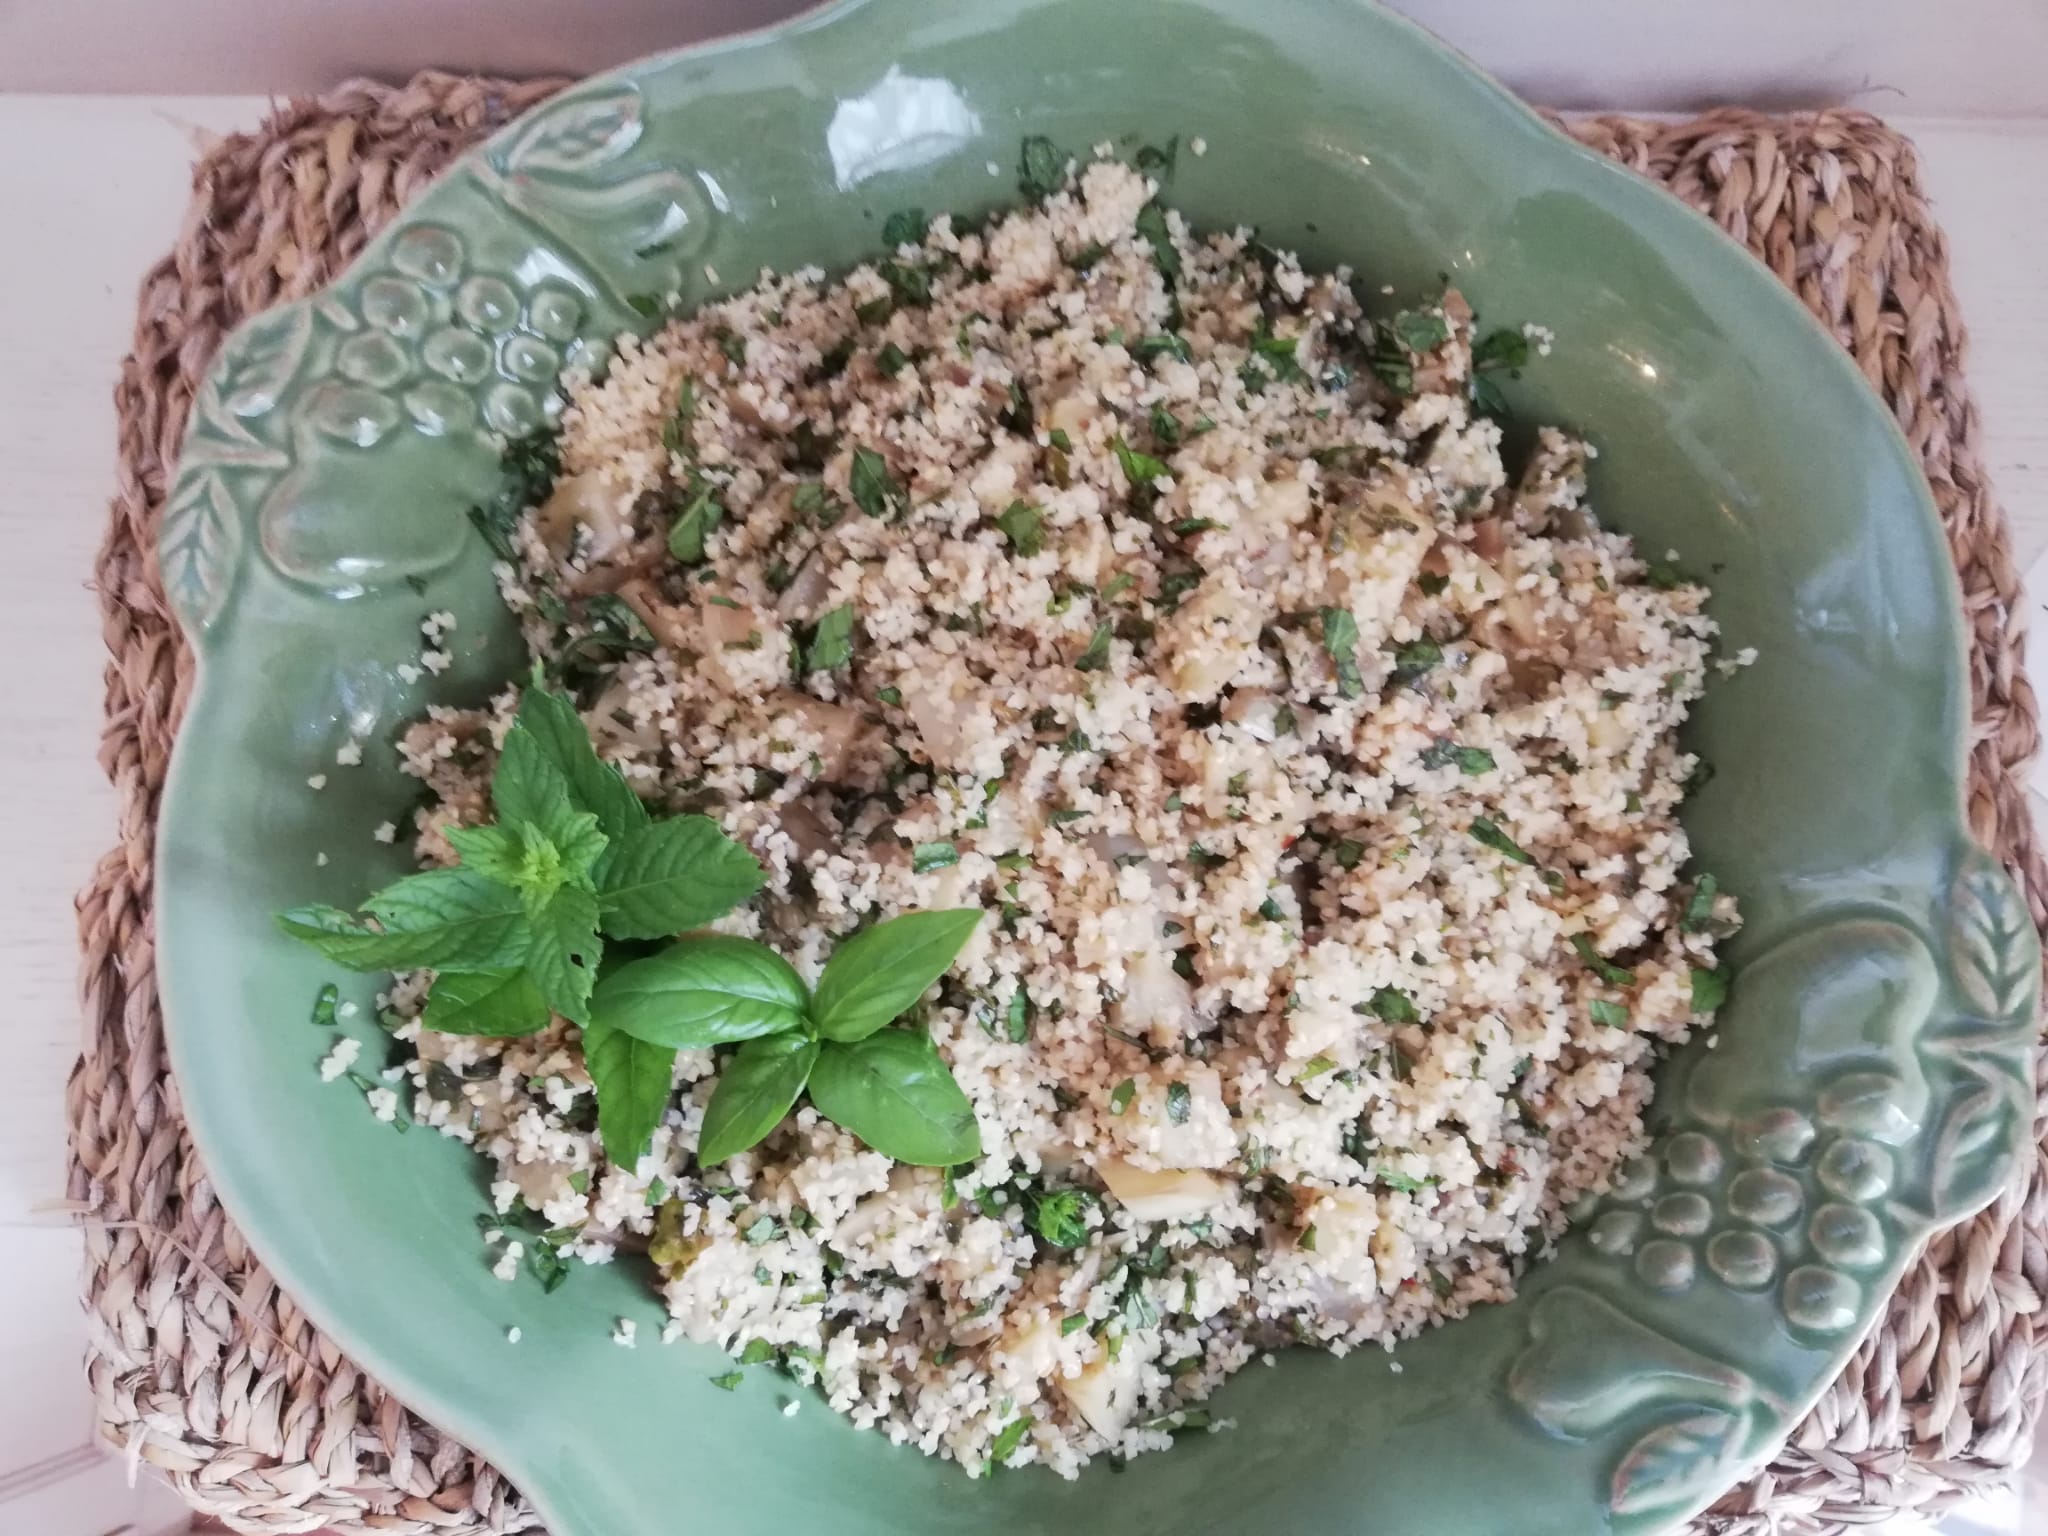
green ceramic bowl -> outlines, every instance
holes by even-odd
[[[632,1536],[674,1530],[1175,1535],[1245,1531],[1546,1536],[1667,1530],[1767,1455],[1852,1349],[1920,1240],[1985,1203],[2009,1176],[2028,1125],[2038,946],[2013,888],[1962,828],[1966,672],[1953,577],[1929,497],[1905,443],[1843,355],[1767,272],[1676,201],[1569,143],[1410,24],[1353,0],[848,2],[766,33],[647,62],[588,82],[542,106],[455,165],[324,294],[257,317],[229,340],[199,396],[163,526],[163,573],[204,664],[176,757],[159,843],[160,978],[183,1101],[214,1184],[266,1264],[345,1349],[424,1415],[493,1459],[542,1509],[555,1536]],[[1216,1406],[1236,1427],[1071,1483],[1034,1469],[975,1482],[812,1405],[785,1420],[786,1385],[759,1372],[727,1395],[712,1350],[651,1344],[660,1313],[635,1263],[579,1272],[560,1293],[492,1280],[471,1222],[484,1203],[478,1168],[462,1147],[375,1124],[349,1084],[322,1085],[309,1004],[330,973],[270,922],[287,903],[353,900],[400,869],[370,830],[412,800],[388,745],[346,770],[333,755],[353,735],[381,743],[429,700],[474,700],[514,669],[514,639],[463,511],[495,484],[492,437],[539,421],[559,365],[644,322],[631,300],[676,289],[692,301],[768,266],[847,263],[876,247],[881,218],[898,205],[971,210],[1010,201],[1020,136],[1069,145],[1205,137],[1206,156],[1181,155],[1172,197],[1204,224],[1256,223],[1270,240],[1417,296],[1448,274],[1490,318],[1552,326],[1557,348],[1508,393],[1518,415],[1583,428],[1601,444],[1593,495],[1606,518],[1711,577],[1729,649],[1756,646],[1759,663],[1710,691],[1693,739],[1719,771],[1688,817],[1699,856],[1744,903],[1735,988],[1717,1036],[1670,1061],[1657,1097],[1658,1148],[1529,1276],[1521,1297],[1381,1357],[1297,1353],[1230,1382]],[[456,612],[458,664],[441,679],[405,672],[424,612]],[[639,1350],[605,1341],[616,1315],[641,1320]],[[345,1023],[380,1052],[368,1008]]]

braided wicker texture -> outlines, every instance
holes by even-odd
[[[535,1528],[533,1512],[488,1464],[408,1411],[313,1327],[247,1248],[198,1163],[166,1064],[154,978],[152,883],[155,815],[192,665],[162,593],[154,552],[166,481],[197,383],[227,331],[251,312],[322,286],[452,157],[563,82],[506,82],[426,73],[399,89],[360,82],[284,108],[256,132],[223,140],[202,156],[177,246],[144,280],[133,347],[118,384],[120,485],[96,572],[109,660],[101,764],[119,790],[120,840],[79,900],[87,1043],[69,1086],[72,1197],[86,1209],[87,1368],[105,1435],[161,1472],[199,1509],[241,1530],[494,1534]],[[2030,823],[2022,784],[2038,739],[2036,699],[2023,674],[2018,584],[2003,516],[1983,476],[1977,415],[1962,374],[1968,344],[1948,278],[1945,240],[1927,207],[1910,144],[1875,119],[1843,111],[1784,118],[1724,110],[1678,124],[1603,117],[1565,124],[1578,139],[1672,189],[1764,260],[1852,353],[1921,456],[1946,528],[1970,629],[1973,708],[1968,807],[1972,831],[2021,877],[2037,926],[2048,920],[2048,869]],[[2001,1478],[2024,1456],[2048,1386],[2048,1318],[2036,1322],[2048,1285],[2048,1053],[2037,1066],[2037,1150],[2019,1180],[1986,1212],[1935,1240],[1908,1272],[1882,1321],[1772,1464],[1696,1521],[1692,1536],[1811,1536],[1871,1522],[1901,1507],[1934,1512]]]

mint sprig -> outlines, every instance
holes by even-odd
[[[733,1045],[706,1114],[697,1160],[706,1167],[758,1143],[773,1131],[808,1087],[815,1107],[884,1154],[903,1161],[951,1165],[980,1156],[973,1108],[924,1034],[887,1029],[945,972],[982,917],[978,910],[907,914],[869,929],[837,949],[813,993],[793,968],[765,944],[726,935],[692,933],[756,894],[765,876],[749,852],[702,815],[655,819],[615,767],[599,758],[573,702],[536,682],[523,695],[490,785],[495,823],[447,831],[460,864],[407,876],[366,899],[357,914],[326,906],[303,906],[278,915],[283,930],[351,970],[436,970],[421,1024],[439,1032],[507,1038],[536,1033],[558,1015],[582,1026],[584,1056],[597,1096],[600,1134],[611,1162],[632,1168],[671,1104],[677,1052]],[[600,973],[605,940],[673,940],[662,950]]]

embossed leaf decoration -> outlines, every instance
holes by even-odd
[[[213,622],[229,587],[241,541],[241,519],[219,472],[188,466],[180,475],[164,514],[159,556],[166,593],[190,624],[202,627]]]
[[[2015,1075],[1990,1076],[1975,1063],[1964,1063],[1956,1095],[1943,1117],[1934,1145],[1930,1198],[1932,1219],[1941,1223],[1956,1221],[1988,1204],[2002,1186],[2029,1131],[2029,1119],[2022,1114],[2022,1105],[2032,1101]]]
[[[1541,1297],[1530,1316],[1530,1343],[1516,1359],[1508,1377],[1508,1393],[1529,1416],[1551,1432],[1579,1439],[1597,1435],[1639,1411],[1678,1402],[1720,1401],[1733,1407],[1761,1395],[1755,1384],[1732,1367],[1703,1356],[1633,1319],[1599,1296],[1576,1286],[1563,1286]]]
[[[266,414],[275,407],[303,361],[313,330],[313,312],[306,304],[289,304],[249,322],[237,333],[212,375],[222,403],[235,417],[247,418]]]
[[[572,177],[618,158],[635,144],[643,128],[641,100],[637,89],[628,83],[616,82],[560,98],[539,110],[503,153],[502,168],[510,174],[543,177]]]
[[[1634,1443],[1616,1468],[1611,1485],[1610,1505],[1617,1514],[1638,1514],[1696,1502],[1718,1487],[1739,1456],[1744,1418],[1736,1414],[1710,1408],[1653,1430]]]
[[[2004,872],[1980,857],[1967,860],[1952,889],[1950,924],[1950,961],[1956,985],[1970,1005],[1991,1020],[2007,1021],[2023,1015],[2031,1018],[2033,993],[2039,967],[2039,952],[2031,925],[2017,891]]]

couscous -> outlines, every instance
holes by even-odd
[[[823,1087],[718,1161],[698,1157],[714,1093],[752,1046],[672,1049],[637,1158],[608,1147],[580,1026],[545,998],[517,1039],[435,1030],[434,969],[402,972],[388,997],[411,1116],[473,1146],[496,1167],[483,1263],[556,1281],[572,1266],[644,1249],[679,1334],[813,1381],[834,1410],[969,1469],[1133,1456],[1212,1423],[1205,1401],[1227,1376],[1281,1345],[1385,1346],[1509,1294],[1576,1200],[1639,1148],[1657,1055],[1706,1023],[1724,988],[1713,954],[1735,908],[1689,861],[1678,809],[1696,764],[1674,740],[1712,660],[1704,590],[1600,526],[1585,502],[1588,444],[1547,427],[1510,469],[1491,386],[1550,341],[1539,329],[1482,329],[1458,293],[1377,323],[1363,316],[1348,272],[1313,273],[1243,230],[1199,238],[1159,198],[1166,157],[1070,165],[1036,141],[1024,153],[1029,206],[981,221],[893,217],[887,256],[836,279],[801,270],[622,342],[600,376],[571,378],[558,437],[516,445],[507,500],[479,515],[540,672],[483,712],[433,711],[402,743],[430,798],[410,834],[430,868],[481,859],[502,749],[536,688],[573,701],[596,752],[655,814],[707,818],[759,866],[715,933],[765,945],[799,977],[793,1020],[838,949],[900,914],[964,914],[940,976],[881,1038],[926,1051],[963,1102],[932,1154],[887,1155],[835,1120]],[[434,614],[424,643],[443,655],[455,617]],[[591,1010],[604,1033],[609,951]]]

